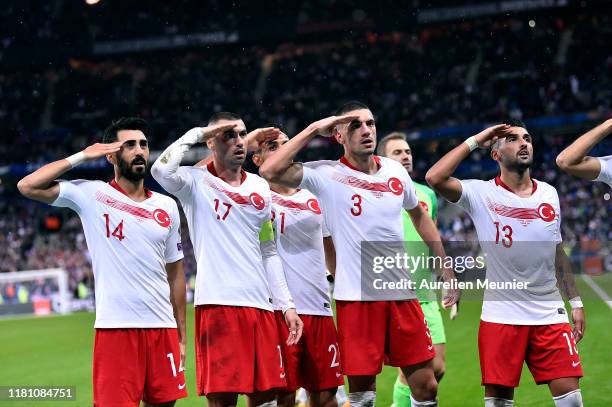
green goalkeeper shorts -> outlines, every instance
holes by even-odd
[[[444,327],[439,305],[437,301],[429,301],[425,302],[420,302],[421,307],[429,328],[433,344],[444,344],[446,340]]]

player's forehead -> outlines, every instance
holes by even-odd
[[[357,109],[355,110],[349,111],[342,114],[343,115],[358,116],[358,120],[362,122],[366,122],[369,121],[374,120],[374,117],[372,112],[368,109]]]
[[[265,149],[278,145],[281,145],[285,143],[289,140],[289,138],[285,133],[281,132],[280,133],[276,138],[272,140],[268,140],[263,143],[262,146]]]
[[[527,130],[526,128],[514,126],[508,129],[508,132],[512,134],[510,135],[522,137],[527,136],[531,136]]]
[[[408,142],[402,139],[392,139],[387,142],[386,149],[386,153],[390,154],[392,152],[396,150],[410,150],[410,146],[409,146]]]
[[[125,142],[130,141],[134,141],[147,140],[146,136],[144,134],[141,130],[122,129],[117,132],[117,141]]]
[[[239,133],[247,130],[244,122],[240,119],[236,120],[224,119],[220,119],[213,124],[217,125],[221,125],[230,124],[235,125],[234,131]]]

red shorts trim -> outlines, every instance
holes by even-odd
[[[523,362],[525,361],[537,384],[542,384],[558,378],[567,377],[582,377],[583,373],[577,348],[572,335],[571,326],[567,323],[531,326],[527,325],[512,325],[480,321],[478,344],[482,377],[482,384],[495,384],[510,387],[515,387],[519,385]]]
[[[185,377],[180,365],[180,355],[177,328],[108,328],[96,330],[94,345],[93,366],[94,406],[139,406],[141,399],[151,404],[158,404],[183,398],[187,396]]]
[[[427,323],[417,299],[405,301],[336,301],[338,328],[338,335],[341,353],[341,361],[344,375],[375,375],[381,372],[383,364],[399,367],[404,367],[424,362],[434,358],[435,353]]]
[[[196,373],[198,395],[206,395],[210,393],[226,392],[246,394],[286,386],[285,375],[282,360],[282,353],[278,337],[278,330],[273,312],[251,307],[215,305],[201,305],[195,307]]]
[[[304,325],[303,334],[298,344],[289,347],[286,343],[289,333],[282,311],[276,311],[275,314],[280,337],[287,383],[287,385],[279,391],[292,392],[302,387],[311,392],[335,388],[344,384],[344,380],[341,368],[341,360],[336,329],[332,316],[300,315]]]

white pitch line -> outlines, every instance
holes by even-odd
[[[612,300],[606,292],[589,276],[585,274],[581,274],[582,278],[597,295],[612,309]]]

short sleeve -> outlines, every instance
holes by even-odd
[[[51,203],[52,206],[69,208],[79,213],[87,206],[87,195],[84,190],[85,186],[91,181],[81,180],[72,180],[74,181],[58,180],[60,192],[57,199]]]
[[[600,163],[601,169],[599,174],[595,181],[603,182],[607,184],[612,188],[612,155],[604,157],[599,157],[598,159]]]
[[[320,161],[315,162],[303,163],[303,175],[302,180],[299,187],[305,189],[318,196],[324,190],[327,179],[318,169],[321,165]]]
[[[403,208],[407,210],[411,210],[415,208],[419,203],[415,187],[410,177],[406,176],[405,180],[405,184],[403,200]]]
[[[430,196],[432,205],[431,212],[431,216],[434,221],[437,219],[438,207],[437,197],[434,191],[428,188],[428,192]]]
[[[166,263],[173,263],[184,258],[182,247],[181,234],[181,226],[180,215],[176,204],[173,200],[172,204],[170,232],[166,240],[166,243],[164,255]]]
[[[456,204],[462,208],[469,214],[471,214],[476,206],[475,201],[477,193],[477,187],[478,183],[483,181],[475,180],[459,180],[460,184],[461,182],[462,190],[461,196],[459,199],[455,204]]]
[[[562,220],[560,203],[557,191],[555,190],[555,191],[557,218],[556,242],[557,244],[562,243],[562,226],[561,228]]]
[[[322,227],[322,234],[324,238],[332,236],[331,235],[331,233],[330,233],[324,218],[323,216]]]

